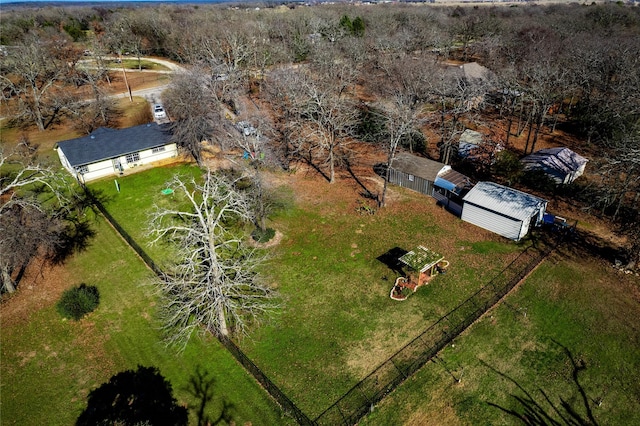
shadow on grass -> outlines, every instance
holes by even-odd
[[[379,199],[379,194],[375,193],[368,189],[364,183],[358,178],[354,172],[350,162],[348,158],[344,158],[344,162],[347,170],[356,183],[362,188],[361,194],[364,198],[373,200],[378,201]]]
[[[401,256],[409,252],[399,247],[394,247],[383,254],[377,257],[377,260],[381,262],[391,269],[397,275],[401,276],[405,276],[403,269],[403,265],[399,260]]]
[[[234,405],[224,400],[222,402],[222,408],[220,414],[217,419],[213,420],[206,413],[207,405],[213,400],[214,392],[215,378],[210,376],[209,372],[203,371],[198,365],[195,372],[190,378],[187,390],[199,403],[195,406],[190,406],[190,408],[196,410],[197,419],[198,419],[197,425],[201,426],[223,424],[232,424],[232,419],[231,412]]]
[[[51,255],[51,261],[55,264],[62,264],[68,258],[75,253],[83,251],[89,247],[91,238],[95,237],[95,232],[87,221],[82,221],[72,220],[64,232],[60,236],[60,241],[55,250]]]
[[[185,407],[178,405],[177,401],[173,396],[171,384],[161,375],[156,367],[148,367],[138,366],[137,371],[127,370],[111,377],[109,382],[103,384],[89,393],[87,407],[77,419],[76,425],[120,424],[127,425],[141,424],[162,425],[188,425],[188,412]]]
[[[494,372],[517,386],[521,394],[510,394],[516,402],[516,408],[508,408],[488,401],[489,405],[496,408],[513,417],[526,425],[545,426],[550,425],[557,426],[568,425],[566,426],[582,425],[597,426],[598,424],[593,414],[590,400],[579,380],[579,373],[587,368],[584,361],[576,359],[567,347],[554,340],[554,342],[562,348],[566,356],[570,360],[572,368],[572,382],[580,397],[579,401],[573,403],[562,397],[559,398],[559,403],[553,401],[551,396],[545,390],[537,388],[542,397],[537,397],[530,392],[513,378],[499,371],[481,360],[481,363]]]
[[[91,227],[90,221],[86,216],[86,212],[90,210],[97,216],[100,213],[96,206],[96,202],[106,203],[111,200],[101,191],[97,191],[84,187],[82,191],[78,191],[72,194],[71,202],[65,215],[67,225],[64,230],[59,236],[59,241],[55,249],[50,255],[49,260],[55,264],[62,264],[68,258],[75,253],[83,251],[89,247],[91,239],[95,236],[95,232]]]

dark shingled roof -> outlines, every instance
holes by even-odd
[[[393,169],[420,177],[429,181],[434,181],[445,164],[425,158],[402,152],[396,155],[391,165]]]
[[[171,135],[167,125],[160,126],[156,122],[118,130],[107,128],[99,128],[87,136],[57,143],[57,148],[62,150],[71,166],[75,167],[93,163],[160,146],[170,143]]]

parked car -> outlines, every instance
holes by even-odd
[[[166,113],[163,107],[159,104],[155,104],[153,108],[153,112],[155,120],[156,119],[161,119],[166,118]]]
[[[236,128],[242,133],[246,136],[255,135],[257,134],[257,129],[251,125],[251,124],[246,121],[241,121],[236,124]]]

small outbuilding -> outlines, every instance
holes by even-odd
[[[396,155],[391,164],[389,172],[389,183],[405,187],[430,196],[433,196],[434,183],[440,172],[445,168],[445,164],[432,160],[407,153],[400,152]]]
[[[566,147],[555,147],[557,148],[542,149],[525,157],[521,160],[525,170],[541,170],[559,185],[571,184],[576,179],[583,174],[588,160]]]
[[[63,167],[67,170],[82,183],[115,174],[120,174],[129,169],[178,156],[177,145],[171,141],[171,134],[167,126],[150,123],[129,128],[121,129],[99,128],[87,136],[60,142],[55,147]]]
[[[507,187],[491,182],[479,182],[463,198],[462,220],[516,241],[526,236],[530,229],[542,222],[547,205],[547,201],[538,197]]]
[[[448,210],[458,216],[462,214],[463,197],[473,186],[470,179],[466,176],[454,170],[449,166],[445,166],[439,173],[434,182],[434,188],[432,196],[443,206]]]

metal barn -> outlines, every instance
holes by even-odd
[[[516,241],[522,238],[529,232],[530,228],[542,222],[546,207],[547,201],[529,194],[491,182],[479,182],[463,198],[462,220]]]
[[[408,188],[433,197],[434,182],[445,166],[445,164],[421,157],[406,153],[397,153],[391,165],[389,172],[389,183]]]

